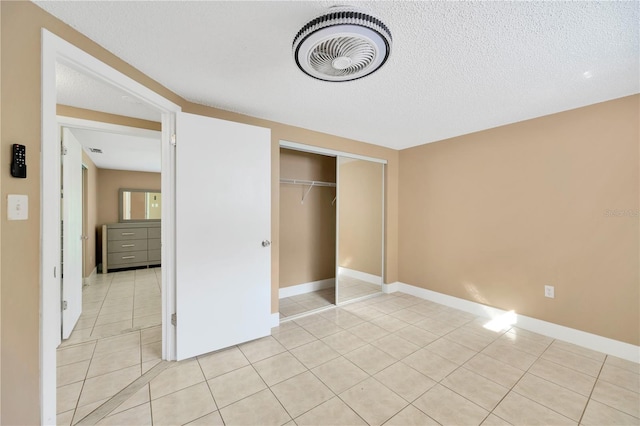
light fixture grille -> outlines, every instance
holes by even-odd
[[[391,33],[384,23],[377,18],[367,13],[348,7],[336,7],[327,13],[316,18],[303,26],[294,39],[293,46],[293,51],[296,62],[301,70],[312,77],[322,80],[331,81],[348,81],[361,78],[374,72],[385,63],[390,53],[392,40]]]

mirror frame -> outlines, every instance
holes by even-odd
[[[123,219],[123,192],[150,193],[161,193],[161,190],[150,189],[128,188],[119,188],[118,193],[118,223],[143,222],[160,222],[162,219]]]

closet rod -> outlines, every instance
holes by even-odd
[[[281,178],[280,183],[308,186],[310,186],[303,195],[301,200],[301,204],[303,204],[306,197],[314,186],[323,187],[336,187],[336,183],[319,181],[315,181],[292,179],[285,179]],[[333,206],[333,201],[332,204]]]
[[[332,182],[315,181],[307,180],[291,179],[287,179],[281,178],[280,183],[299,185],[310,186],[336,187],[336,183]]]

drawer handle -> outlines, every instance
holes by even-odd
[[[134,256],[124,256],[122,257],[123,261],[125,259],[133,259],[136,257]]]
[[[122,248],[129,247],[135,247],[135,244],[122,244],[121,246]]]
[[[133,232],[125,232],[121,233],[122,236],[126,236],[135,235],[135,233]]]

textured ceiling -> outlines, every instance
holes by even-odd
[[[161,156],[160,131],[137,131],[135,135],[75,128],[69,129],[80,143],[87,154],[98,168],[161,173]],[[99,148],[103,153],[93,153],[88,148]]]
[[[317,2],[73,2],[36,2],[45,9],[179,95],[194,102],[398,149],[430,142],[633,94],[639,92],[639,1],[618,2]],[[363,79],[345,83],[326,83],[309,78],[296,68],[290,51],[294,35],[306,22],[335,4],[356,4],[380,16],[394,34],[391,57],[380,71]]]
[[[87,109],[154,121],[158,122],[162,119],[159,111],[150,107],[111,85],[104,83],[62,64],[56,63],[56,80],[57,102],[59,104],[81,107]]]

